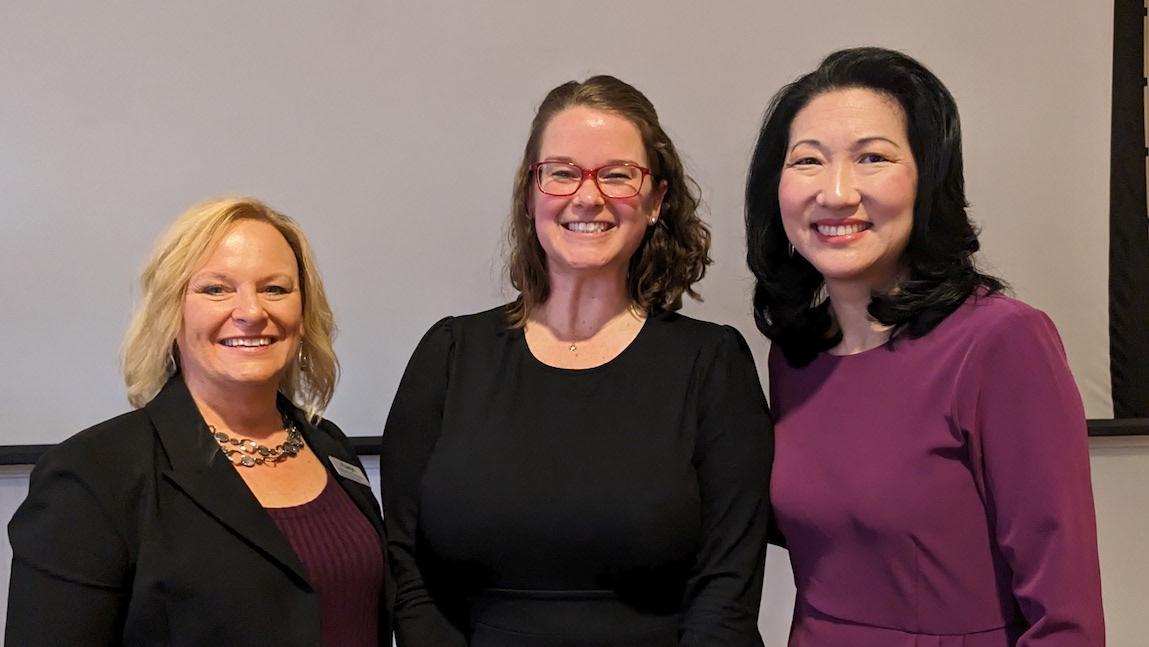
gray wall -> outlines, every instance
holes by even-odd
[[[378,433],[409,352],[426,327],[442,315],[483,309],[508,297],[500,273],[501,234],[511,180],[534,107],[551,86],[604,71],[631,81],[650,95],[703,191],[715,235],[716,264],[701,287],[707,302],[687,306],[687,313],[739,326],[762,361],[767,347],[752,327],[741,230],[741,191],[746,164],[763,108],[773,92],[836,47],[874,43],[906,50],[931,66],[948,83],[962,109],[970,200],[983,230],[984,262],[1011,282],[1019,296],[1050,313],[1061,332],[1091,417],[1109,418],[1106,267],[1112,4],[1093,0],[1036,1],[939,3],[902,1],[586,2],[568,6],[520,0],[493,2],[183,2],[46,0],[38,3],[0,2],[0,265],[3,333],[0,337],[0,444],[52,443],[126,408],[115,358],[130,311],[136,274],[153,239],[187,205],[210,194],[252,193],[300,220],[314,241],[342,332],[337,346],[345,373],[329,415],[354,436]],[[1145,508],[1147,449],[1131,442],[1094,448],[1095,485],[1105,488],[1102,544],[1109,609],[1132,609],[1146,604]],[[783,567],[770,574],[766,623],[773,636],[784,631],[790,592]],[[23,476],[0,475],[0,500],[22,497]],[[446,159],[474,164],[473,174],[438,173]]]
[[[1050,312],[1063,335],[1091,417],[1109,418],[1106,286],[1111,8],[1094,0],[1065,0],[1054,13],[1042,2],[668,2],[584,2],[567,11],[535,2],[194,2],[0,2],[0,219],[0,297],[6,305],[0,342],[0,406],[4,444],[54,442],[125,407],[116,361],[119,341],[131,308],[135,277],[154,238],[186,206],[208,195],[236,192],[258,195],[301,221],[315,242],[342,332],[338,348],[346,372],[329,415],[355,436],[378,432],[406,359],[421,333],[442,315],[485,308],[506,297],[500,270],[501,235],[513,173],[534,108],[552,85],[597,72],[613,72],[648,92],[703,190],[715,234],[715,265],[701,287],[707,302],[687,306],[688,313],[738,325],[763,358],[767,347],[751,323],[741,227],[742,189],[749,152],[765,105],[773,92],[839,46],[875,43],[905,49],[933,67],[952,89],[963,112],[970,200],[984,230],[985,262],[1013,283],[1021,297]],[[460,174],[457,159],[474,165],[473,174]]]

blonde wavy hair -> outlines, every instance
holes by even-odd
[[[321,281],[311,246],[297,223],[289,217],[275,211],[257,199],[246,197],[221,197],[207,200],[193,206],[179,217],[156,243],[140,278],[141,296],[124,339],[122,351],[123,372],[129,402],[138,409],[150,401],[179,368],[176,340],[182,325],[184,296],[192,274],[204,254],[213,247],[233,224],[242,220],[266,222],[278,230],[290,246],[297,260],[301,287],[303,333],[300,353],[288,368],[279,387],[280,392],[303,410],[313,420],[318,420],[330,401],[339,375],[339,365],[333,346],[335,331],[334,318]]]

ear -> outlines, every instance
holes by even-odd
[[[301,347],[306,333],[306,328],[305,324],[307,312],[307,298],[305,297],[303,275],[298,277],[298,287],[300,295],[300,302],[299,323],[298,336]]]
[[[668,184],[666,180],[661,180],[652,195],[652,215],[650,224],[654,225],[661,216],[661,211],[664,199],[668,189]]]
[[[536,198],[535,191],[529,191],[524,202],[526,220],[533,224],[535,207],[534,203]]]

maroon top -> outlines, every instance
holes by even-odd
[[[771,399],[776,419],[776,452],[771,491],[777,522],[788,545],[798,591],[790,647],[905,647],[929,644],[935,647],[1096,647],[1104,644],[1099,569],[1084,411],[1055,328],[1043,313],[1012,299],[996,295],[968,301],[927,335],[848,356],[819,355],[808,367],[792,369],[775,349],[769,361]]]
[[[378,627],[384,570],[383,547],[378,534],[335,479],[329,476],[323,490],[317,498],[302,505],[283,508],[266,508],[269,514],[292,546],[306,570],[319,603],[322,643],[323,647],[378,647]]]

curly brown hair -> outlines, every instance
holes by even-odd
[[[571,107],[582,106],[623,116],[638,128],[649,162],[653,181],[666,183],[667,188],[656,224],[648,228],[640,246],[629,261],[627,281],[629,295],[638,309],[648,314],[681,309],[683,293],[702,300],[692,286],[702,279],[711,260],[709,253],[711,238],[709,228],[698,216],[700,201],[697,184],[686,174],[681,158],[667,134],[660,125],[654,106],[638,89],[612,76],[598,75],[581,82],[570,81],[551,90],[542,101],[534,118],[515,181],[508,233],[510,251],[507,266],[511,284],[520,293],[509,309],[511,324],[517,328],[525,325],[529,313],[548,299],[551,292],[545,253],[537,237],[531,212],[531,198],[534,188],[531,164],[537,161],[544,129],[557,114]]]

